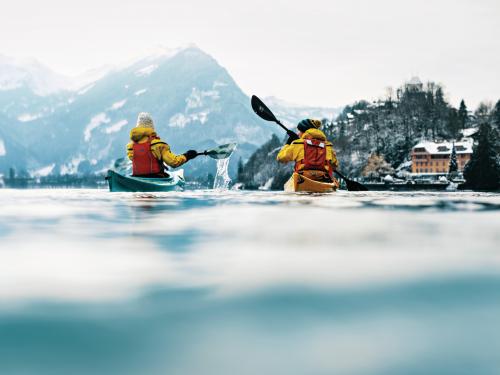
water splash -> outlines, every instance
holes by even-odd
[[[220,190],[227,190],[231,182],[231,178],[229,176],[228,169],[230,158],[217,160],[217,172],[214,181],[213,189]]]

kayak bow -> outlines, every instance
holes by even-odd
[[[158,192],[181,191],[183,190],[185,183],[183,174],[183,170],[173,172],[169,172],[169,178],[149,178],[126,176],[118,173],[112,170],[109,170],[106,178],[108,182],[110,191],[113,192]]]
[[[299,192],[322,193],[327,193],[334,192],[338,189],[338,184],[333,183],[321,182],[313,180],[307,177],[294,172],[288,181],[284,184],[284,192]]]

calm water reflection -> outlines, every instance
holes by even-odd
[[[198,191],[167,194],[115,194],[93,190],[0,190],[0,374],[409,374],[500,374],[500,195],[463,193],[340,193],[329,196],[309,196],[262,192],[251,193]]]

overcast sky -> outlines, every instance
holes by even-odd
[[[450,99],[455,103],[463,96],[471,107],[483,99],[500,100],[500,0],[310,0],[306,1],[284,0],[164,0],[6,0],[0,13],[0,54],[16,57],[34,57],[60,73],[75,74],[100,65],[122,63],[160,45],[171,47],[194,43],[217,59],[230,73],[247,94],[273,95],[292,102],[311,105],[340,106],[362,98],[373,99],[383,96],[387,86],[395,87],[417,74],[423,81],[432,80],[442,83]]]

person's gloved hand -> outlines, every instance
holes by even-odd
[[[198,155],[197,151],[195,150],[189,150],[183,154],[186,157],[187,161],[191,160],[197,157]]]
[[[293,141],[299,139],[299,136],[297,134],[290,130],[288,130],[287,133],[289,137],[286,143],[286,144],[290,145]]]

